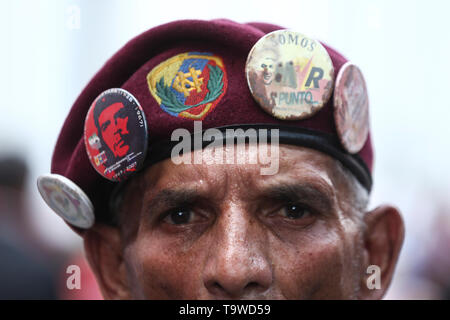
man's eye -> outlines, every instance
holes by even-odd
[[[109,119],[108,121],[106,121],[103,125],[102,123],[101,128],[102,132],[106,130],[108,127],[110,123]]]
[[[172,211],[167,214],[164,219],[165,222],[176,225],[186,224],[191,222],[194,215],[190,209],[186,209],[180,208]]]
[[[115,119],[119,118],[123,119],[127,117],[127,113],[125,109],[122,108],[122,109],[117,112],[114,117]]]
[[[303,205],[299,204],[288,204],[282,208],[281,213],[286,217],[293,220],[298,219],[305,218],[309,218],[312,214],[308,208]]]

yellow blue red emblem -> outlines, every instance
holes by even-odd
[[[202,120],[215,108],[226,92],[227,88],[227,76],[223,61],[221,58],[210,53],[187,52],[177,55],[161,63],[150,71],[147,76],[147,81],[150,92],[164,111],[174,116],[195,120]]]

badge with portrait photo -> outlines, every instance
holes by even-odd
[[[254,98],[264,111],[279,119],[286,120],[296,120],[305,119],[313,116],[327,103],[331,96],[333,88],[334,68],[330,56],[321,43],[300,33],[288,30],[277,30],[262,37],[253,47],[248,56],[246,64],[246,75],[249,88]]]
[[[144,113],[138,101],[132,94],[125,90],[120,88],[113,88],[105,91],[98,96],[92,104],[87,114],[84,131],[84,139],[87,153],[90,161],[95,170],[104,177],[112,181],[122,181],[140,169],[145,159],[148,141],[147,125]]]
[[[338,136],[343,146],[349,153],[354,154],[358,153],[363,147],[367,140],[369,129],[369,100],[365,80],[361,71],[355,64],[348,62],[341,67],[337,77],[334,95],[334,119]]]

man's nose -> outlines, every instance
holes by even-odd
[[[203,275],[204,285],[212,295],[218,298],[237,298],[254,297],[264,292],[271,286],[273,278],[271,264],[268,257],[264,231],[252,217],[240,210],[230,210],[227,212],[223,212],[216,222],[214,233],[215,237],[214,242],[209,248],[209,252]]]
[[[123,128],[119,120],[116,120],[115,122],[115,126],[114,135],[123,134],[124,132]]]

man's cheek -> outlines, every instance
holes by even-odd
[[[342,252],[339,239],[334,241],[320,241],[312,243],[299,243],[298,248],[291,248],[288,250],[280,248],[276,250],[278,258],[274,259],[275,265],[275,278],[278,283],[277,285],[285,297],[289,299],[307,299],[342,298],[341,288],[343,271],[342,264]]]
[[[112,130],[109,129],[103,132],[102,131],[102,135],[105,141],[112,151],[114,142],[113,138],[113,134]]]
[[[193,295],[195,291],[192,284],[195,282],[195,274],[192,274],[194,264],[190,263],[190,257],[177,252],[175,248],[169,248],[162,243],[154,240],[139,243],[134,247],[135,252],[132,255],[133,264],[138,265],[137,271],[134,276],[136,281],[142,289],[144,297],[148,299],[156,298],[173,299],[181,299],[187,295]]]

